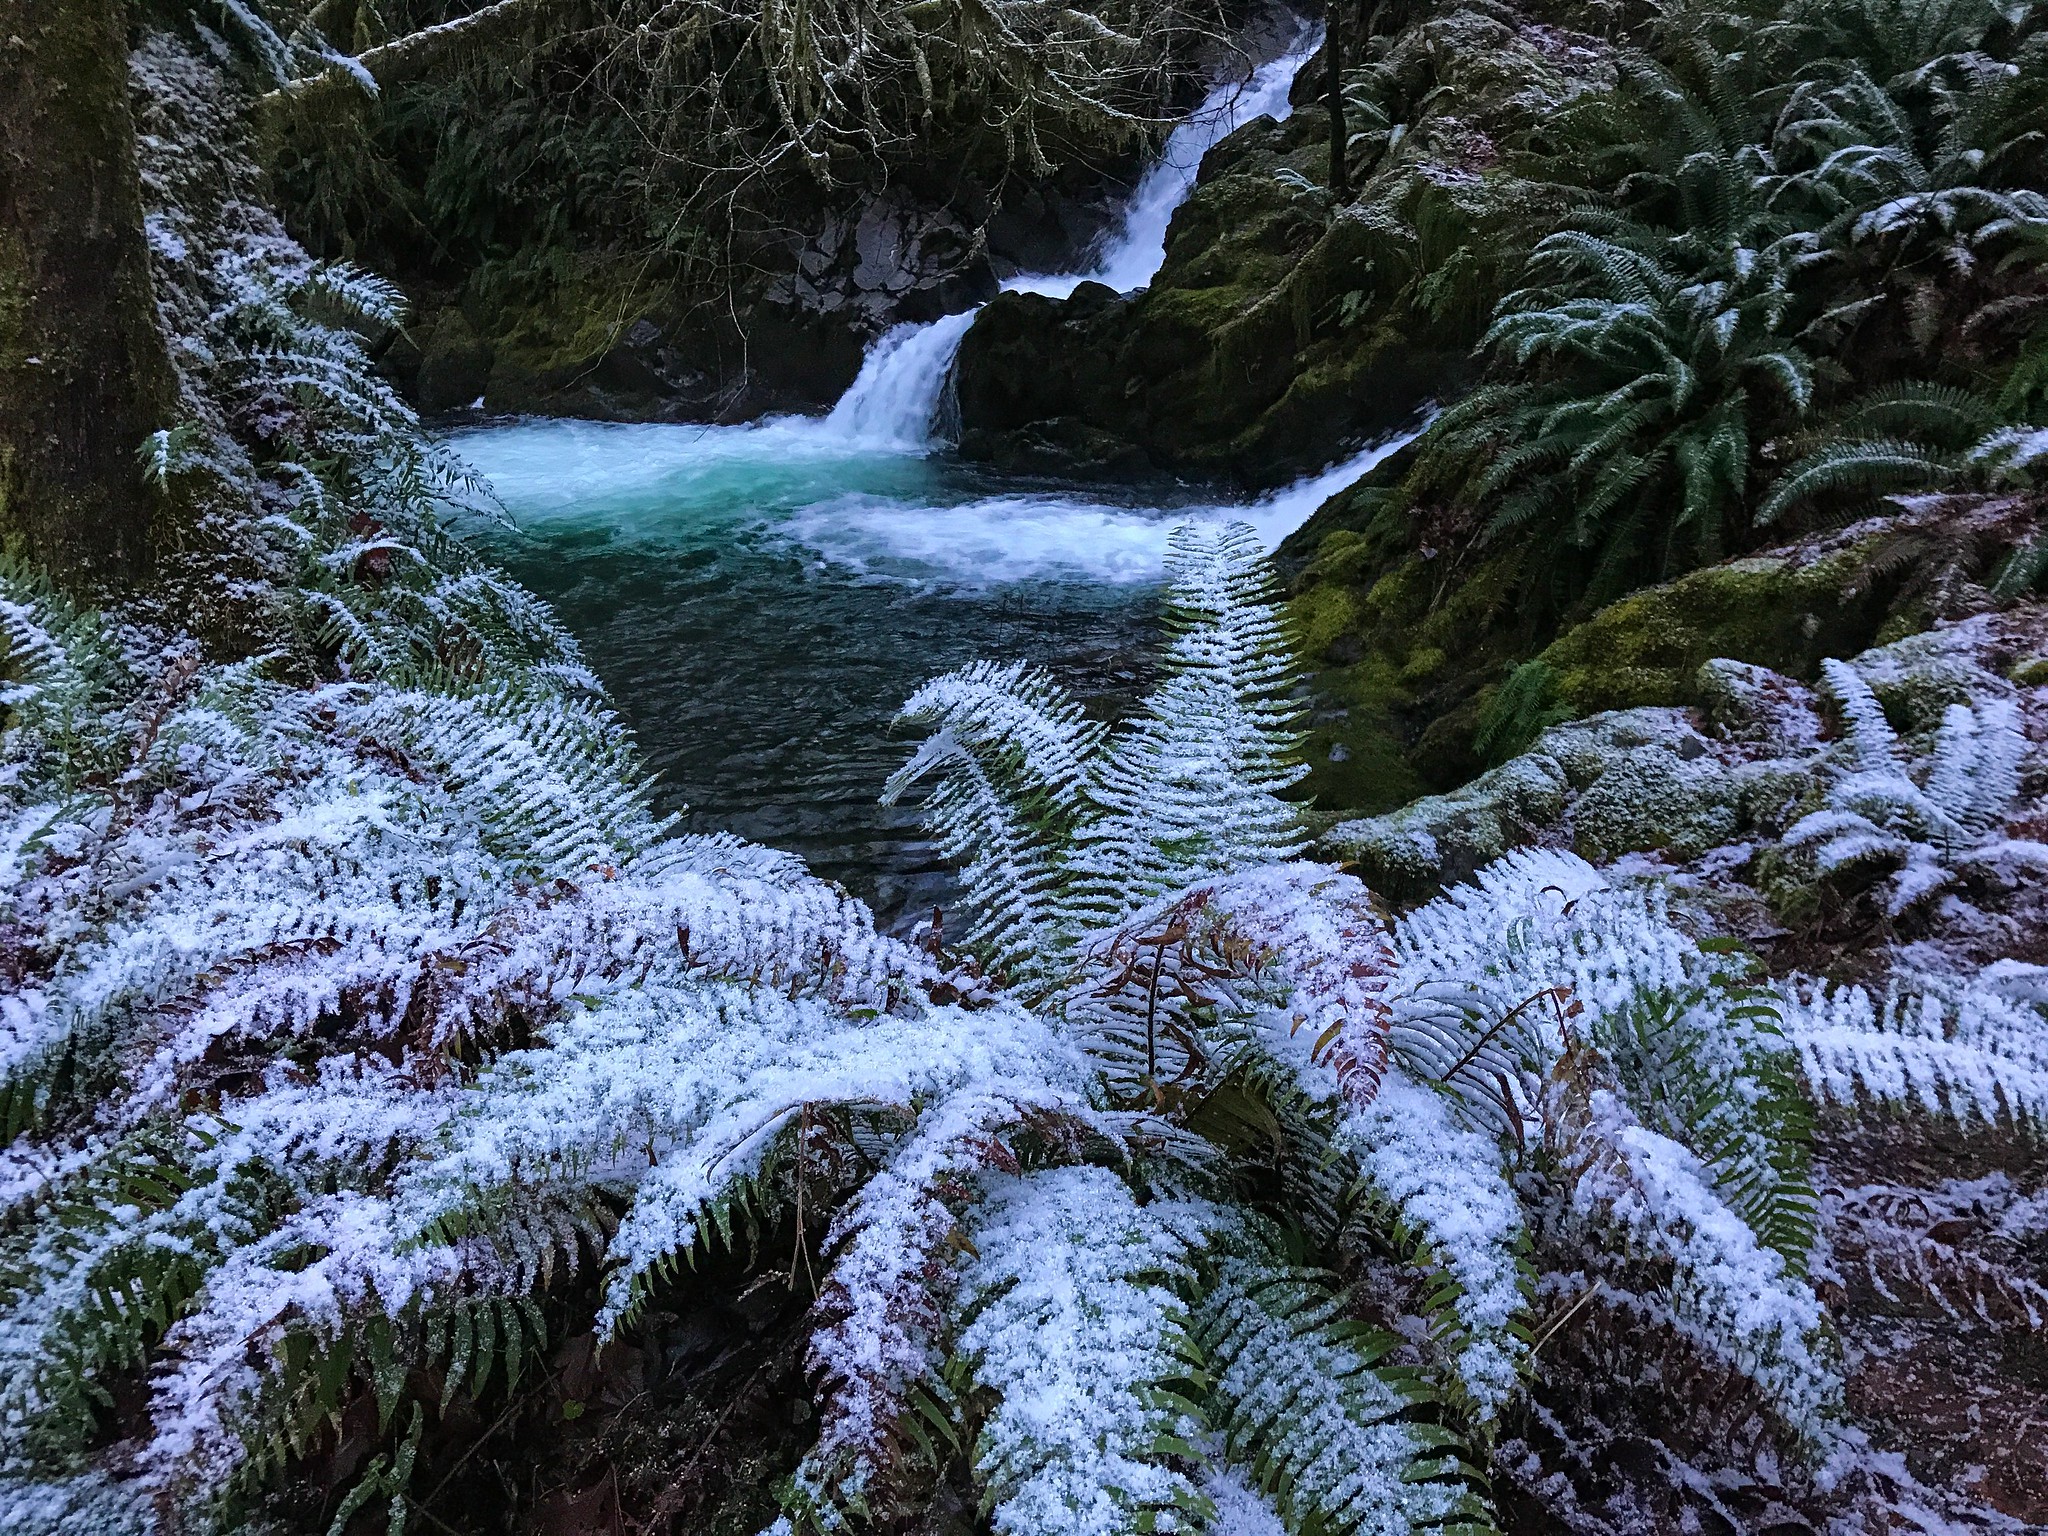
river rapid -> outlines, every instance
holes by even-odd
[[[659,776],[661,801],[700,828],[723,828],[797,853],[870,900],[885,923],[901,927],[955,890],[907,812],[878,806],[880,786],[910,748],[889,726],[900,703],[925,678],[978,658],[1028,658],[1048,667],[1093,707],[1113,715],[1145,690],[1164,553],[1171,528],[1189,520],[1245,520],[1276,542],[1395,444],[1347,457],[1322,474],[1254,503],[1226,504],[1172,488],[1085,489],[982,471],[951,457],[936,425],[969,313],[897,328],[875,341],[858,380],[829,415],[722,427],[525,420],[458,431],[453,444],[490,481],[512,522],[468,530],[489,554],[549,601],[580,640]],[[1317,41],[1309,37],[1238,85],[1219,86],[1174,134],[1129,201],[1119,228],[1082,271],[1019,277],[1008,286],[1061,295],[1089,278],[1126,290],[1146,284],[1162,262],[1166,229],[1207,149],[1242,121],[1286,113],[1288,84]]]

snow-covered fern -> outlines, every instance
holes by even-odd
[[[973,1450],[993,1508],[993,1528],[1004,1536],[1110,1536],[1123,1531],[1198,1529],[1207,1501],[1174,1459],[1193,1460],[1192,1442],[1203,1426],[1199,1408],[1172,1385],[1198,1370],[1199,1358],[1188,1340],[1181,1296],[1192,1288],[1192,1261],[1206,1233],[1204,1207],[1159,1198],[1141,1206],[1123,1179],[1105,1169],[1078,1167],[993,1179],[971,1229],[977,1255],[961,1278],[965,1320],[956,1347],[971,1381],[997,1394]]]
[[[1917,780],[1879,703],[1855,667],[1832,658],[1823,664],[1828,687],[1843,712],[1850,770],[1828,785],[1825,806],[1798,821],[1784,834],[1786,846],[1808,852],[1819,875],[1831,876],[1856,869],[1878,870],[1884,880],[1884,911],[1895,919],[1940,896],[1968,875],[2008,884],[2018,877],[2048,875],[2048,844],[2006,836],[2006,825],[2020,786],[2020,763],[2028,747],[2017,707],[2009,698],[1950,705]]]
[[[1483,1436],[1522,1387],[1531,1333],[1531,1256],[1544,1241],[1604,1256],[1594,1281],[1623,1301],[1652,1305],[1707,1353],[1750,1376],[1795,1439],[1825,1443],[1840,1392],[1803,1271],[1816,1231],[1797,1058],[1778,1030],[1776,999],[1751,982],[1747,960],[1687,935],[1654,889],[1617,886],[1569,854],[1519,853],[1389,929],[1362,886],[1343,872],[1295,861],[1282,817],[1292,744],[1277,631],[1256,617],[1256,551],[1240,540],[1178,542],[1168,608],[1182,615],[1163,683],[1137,722],[1100,735],[1039,676],[983,666],[927,686],[916,712],[939,731],[897,783],[937,770],[936,830],[961,849],[1029,848],[1028,899],[988,881],[993,864],[967,869],[982,915],[973,940],[1011,974],[1010,947],[1036,954],[1029,988],[1087,1057],[1111,1103],[1230,1142],[1249,1123],[1271,1126],[1298,1221],[1334,1257],[1364,1236],[1399,1255],[1413,1291],[1381,1304],[1418,1310],[1427,1328],[1423,1380],[1462,1429]],[[1318,1466],[1325,1450],[1285,1417],[1260,1430],[1260,1465]],[[1288,1521],[1358,1523],[1359,1513],[1281,1500]],[[1342,1384],[1302,1379],[1290,1391],[1344,1393]],[[1380,1505],[1373,1522],[1421,1519]],[[972,732],[936,706],[972,711]],[[1205,842],[1213,825],[1249,829]],[[1211,824],[1183,808],[1221,807]]]
[[[1818,1101],[1848,1108],[1866,1101],[1909,1105],[1926,1112],[1977,1123],[2048,1122],[2048,975],[2041,967],[2001,960],[1974,975],[1961,977],[1897,975],[1877,995],[1861,986],[1831,987],[1809,980],[1786,987],[1785,1012],[1788,1032],[1799,1050],[1811,1090]]]
[[[1176,530],[1169,550],[1167,607],[1171,637],[1162,684],[1136,716],[1106,733],[1044,673],[1024,666],[978,663],[924,685],[898,718],[932,733],[886,789],[892,801],[926,778],[935,780],[922,811],[947,854],[958,862],[979,916],[970,936],[1006,974],[1044,986],[1069,973],[1085,935],[1199,879],[1289,858],[1303,846],[1297,809],[1278,796],[1306,771],[1293,757],[1292,662],[1271,596],[1271,575],[1254,531],[1244,524]]]
[[[1490,1524],[1480,1500],[1461,1478],[1479,1475],[1460,1460],[1458,1439],[1416,1413],[1432,1396],[1417,1373],[1380,1364],[1398,1340],[1350,1318],[1325,1276],[1285,1265],[1254,1250],[1251,1256],[1233,1255],[1222,1260],[1196,1314],[1195,1332],[1213,1379],[1218,1428],[1232,1460],[1247,1467],[1293,1529],[1368,1534],[1396,1522],[1438,1529]]]

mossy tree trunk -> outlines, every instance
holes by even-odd
[[[63,583],[89,591],[135,583],[151,572],[160,508],[138,472],[137,449],[150,432],[169,423],[177,388],[152,295],[129,99],[128,44],[124,0],[0,0],[0,549],[47,569]]]

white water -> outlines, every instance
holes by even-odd
[[[955,358],[979,307],[928,323],[912,323],[895,326],[871,345],[859,375],[824,421],[825,431],[853,445],[907,452],[923,451],[931,445],[932,425]]]
[[[894,330],[875,344],[858,381],[828,418],[783,417],[735,427],[528,421],[462,432],[454,445],[492,481],[519,530],[479,529],[497,556],[556,606],[631,719],[668,795],[693,803],[705,826],[722,826],[801,853],[823,872],[855,882],[886,913],[921,911],[954,897],[904,812],[878,809],[876,795],[904,752],[888,725],[900,703],[926,677],[976,658],[1027,658],[1050,667],[1082,697],[1123,708],[1141,687],[1156,634],[1153,594],[1172,527],[1183,522],[1249,521],[1271,547],[1397,445],[1386,443],[1266,497],[1231,505],[1167,487],[1079,490],[980,471],[934,449],[930,429],[958,346],[973,315]],[[1064,295],[1088,277],[1128,290],[1158,272],[1168,223],[1210,144],[1259,111],[1282,112],[1299,50],[1230,93],[1218,93],[1173,138],[1086,273],[1022,277],[1013,286]]]
[[[1297,70],[1320,45],[1320,32],[1312,31],[1281,56],[1259,67],[1248,80],[1222,83],[1213,88],[1199,108],[1173,130],[1159,160],[1145,173],[1127,205],[1116,231],[1097,248],[1094,264],[1082,272],[1020,275],[1003,284],[1005,289],[1065,299],[1083,282],[1098,282],[1124,293],[1147,285],[1162,266],[1171,218],[1190,193],[1205,154],[1236,128],[1263,115],[1283,121],[1291,111],[1289,92]],[[954,362],[978,309],[927,323],[909,323],[892,328],[872,345],[856,380],[825,421],[828,429],[852,443],[897,448],[930,446],[938,407]]]
[[[1096,281],[1122,293],[1146,286],[1161,268],[1171,217],[1191,192],[1202,160],[1208,151],[1237,128],[1264,115],[1283,122],[1291,113],[1289,94],[1296,73],[1321,45],[1321,30],[1311,30],[1282,55],[1257,68],[1248,80],[1215,86],[1200,107],[1173,130],[1159,160],[1144,174],[1114,234],[1102,244],[1093,267],[1079,274],[1021,276],[1004,287],[1064,298],[1084,281]]]
[[[1161,578],[1169,538],[1174,527],[1190,523],[1246,522],[1273,548],[1332,496],[1411,439],[1405,434],[1250,503],[1199,503],[1167,509],[1124,505],[1072,494],[1014,493],[942,503],[931,497],[911,501],[863,490],[798,509],[773,531],[780,538],[817,553],[827,564],[868,577],[929,584],[964,593],[1023,582],[1060,582],[1116,586],[1156,582]]]

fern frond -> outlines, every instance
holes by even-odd
[[[1479,1478],[1457,1436],[1420,1415],[1432,1396],[1417,1373],[1380,1363],[1400,1341],[1347,1318],[1325,1277],[1259,1255],[1222,1259],[1194,1315],[1194,1335],[1212,1376],[1211,1396],[1225,1456],[1274,1499],[1289,1532],[1369,1533],[1374,1536],[1450,1528],[1477,1533],[1492,1528],[1483,1505],[1460,1480]]]
[[[1398,1243],[1423,1271],[1432,1340],[1447,1358],[1449,1375],[1475,1422],[1491,1424],[1517,1389],[1528,1343],[1525,1319],[1529,1301],[1524,1218],[1497,1142],[1460,1124],[1444,1094],[1411,1081],[1400,1071],[1390,1071],[1370,1104],[1350,1110],[1341,1122],[1336,1143],[1355,1160],[1368,1190],[1392,1215]]]
[[[1780,1010],[1771,991],[1738,984],[1718,991],[1702,986],[1683,994],[1645,991],[1632,1007],[1601,1016],[1591,1033],[1637,1112],[1656,1129],[1694,1150],[1709,1173],[1716,1192],[1739,1214],[1760,1242],[1780,1255],[1791,1278],[1802,1278],[1817,1235],[1818,1201],[1809,1179],[1810,1121],[1796,1054],[1782,1037]]]
[[[1094,1536],[1196,1525],[1209,1514],[1207,1499],[1174,1460],[1191,1458],[1205,1423],[1199,1404],[1202,1367],[1179,1295],[1191,1288],[1194,1256],[1218,1216],[1208,1207],[1163,1198],[1140,1206],[1122,1180],[1103,1168],[1081,1167],[985,1179],[986,1200],[976,1209],[970,1235],[975,1255],[960,1277],[966,1320],[955,1347],[975,1387],[994,1396],[974,1445],[974,1463],[999,1536]]]
[[[1047,673],[1019,664],[978,663],[924,685],[902,708],[897,720],[923,726],[933,733],[884,788],[884,803],[893,803],[919,780],[936,775],[939,781],[922,808],[945,857],[958,865],[980,915],[969,940],[990,944],[996,963],[1018,979],[1040,980],[1056,961],[1065,936],[1057,906],[1059,860],[1087,816],[1094,758],[1102,733]]]
[[[1862,438],[1830,443],[1796,462],[1785,471],[1757,511],[1759,524],[1774,524],[1792,510],[1819,497],[1851,492],[1872,499],[1889,494],[1938,488],[1953,482],[1957,470],[1947,457],[1910,440],[1894,438]]]
[[[1826,688],[1842,710],[1850,747],[1859,770],[1875,774],[1897,768],[1898,738],[1871,689],[1854,667],[1834,657],[1821,662]]]
[[[1924,788],[1927,795],[1967,836],[1981,841],[2002,828],[2020,789],[2020,765],[2027,749],[2027,737],[2017,705],[2011,699],[1997,699],[1975,706],[1956,703],[1947,709],[1935,745]]]
[[[920,1450],[928,1467],[940,1462],[939,1447],[957,1451],[959,1431],[940,1369],[952,1329],[948,1313],[958,1277],[952,1265],[982,1174],[1015,1175],[1023,1165],[1008,1143],[1021,1125],[1042,1142],[1073,1144],[1108,1127],[1087,1105],[1055,1092],[1010,1093],[986,1090],[952,1098],[920,1124],[834,1218],[825,1247],[837,1253],[818,1302],[806,1363],[822,1404],[818,1437],[795,1477],[800,1500],[791,1517],[823,1526],[833,1506],[874,1512],[888,1505],[905,1462]]]
[[[1849,1108],[1864,1099],[1909,1105],[1928,1114],[1988,1125],[2048,1120],[2048,1037],[2040,1004],[2012,996],[1992,970],[1960,982],[1924,978],[1895,981],[1880,997],[1861,987],[1828,988],[1814,981],[1789,987],[1784,1006],[1787,1033],[1800,1052],[1811,1092],[1823,1103]]]
[[[1595,1086],[1585,1097],[1551,1112],[1551,1132],[1570,1179],[1574,1212],[1620,1238],[1628,1254],[1672,1267],[1668,1290],[1675,1316],[1701,1344],[1752,1377],[1776,1414],[1803,1439],[1823,1446],[1835,1437],[1842,1389],[1838,1370],[1826,1354],[1821,1306],[1808,1287],[1791,1273],[1784,1257],[1764,1244],[1718,1191],[1709,1168],[1687,1147],[1642,1125],[1613,1092]]]

